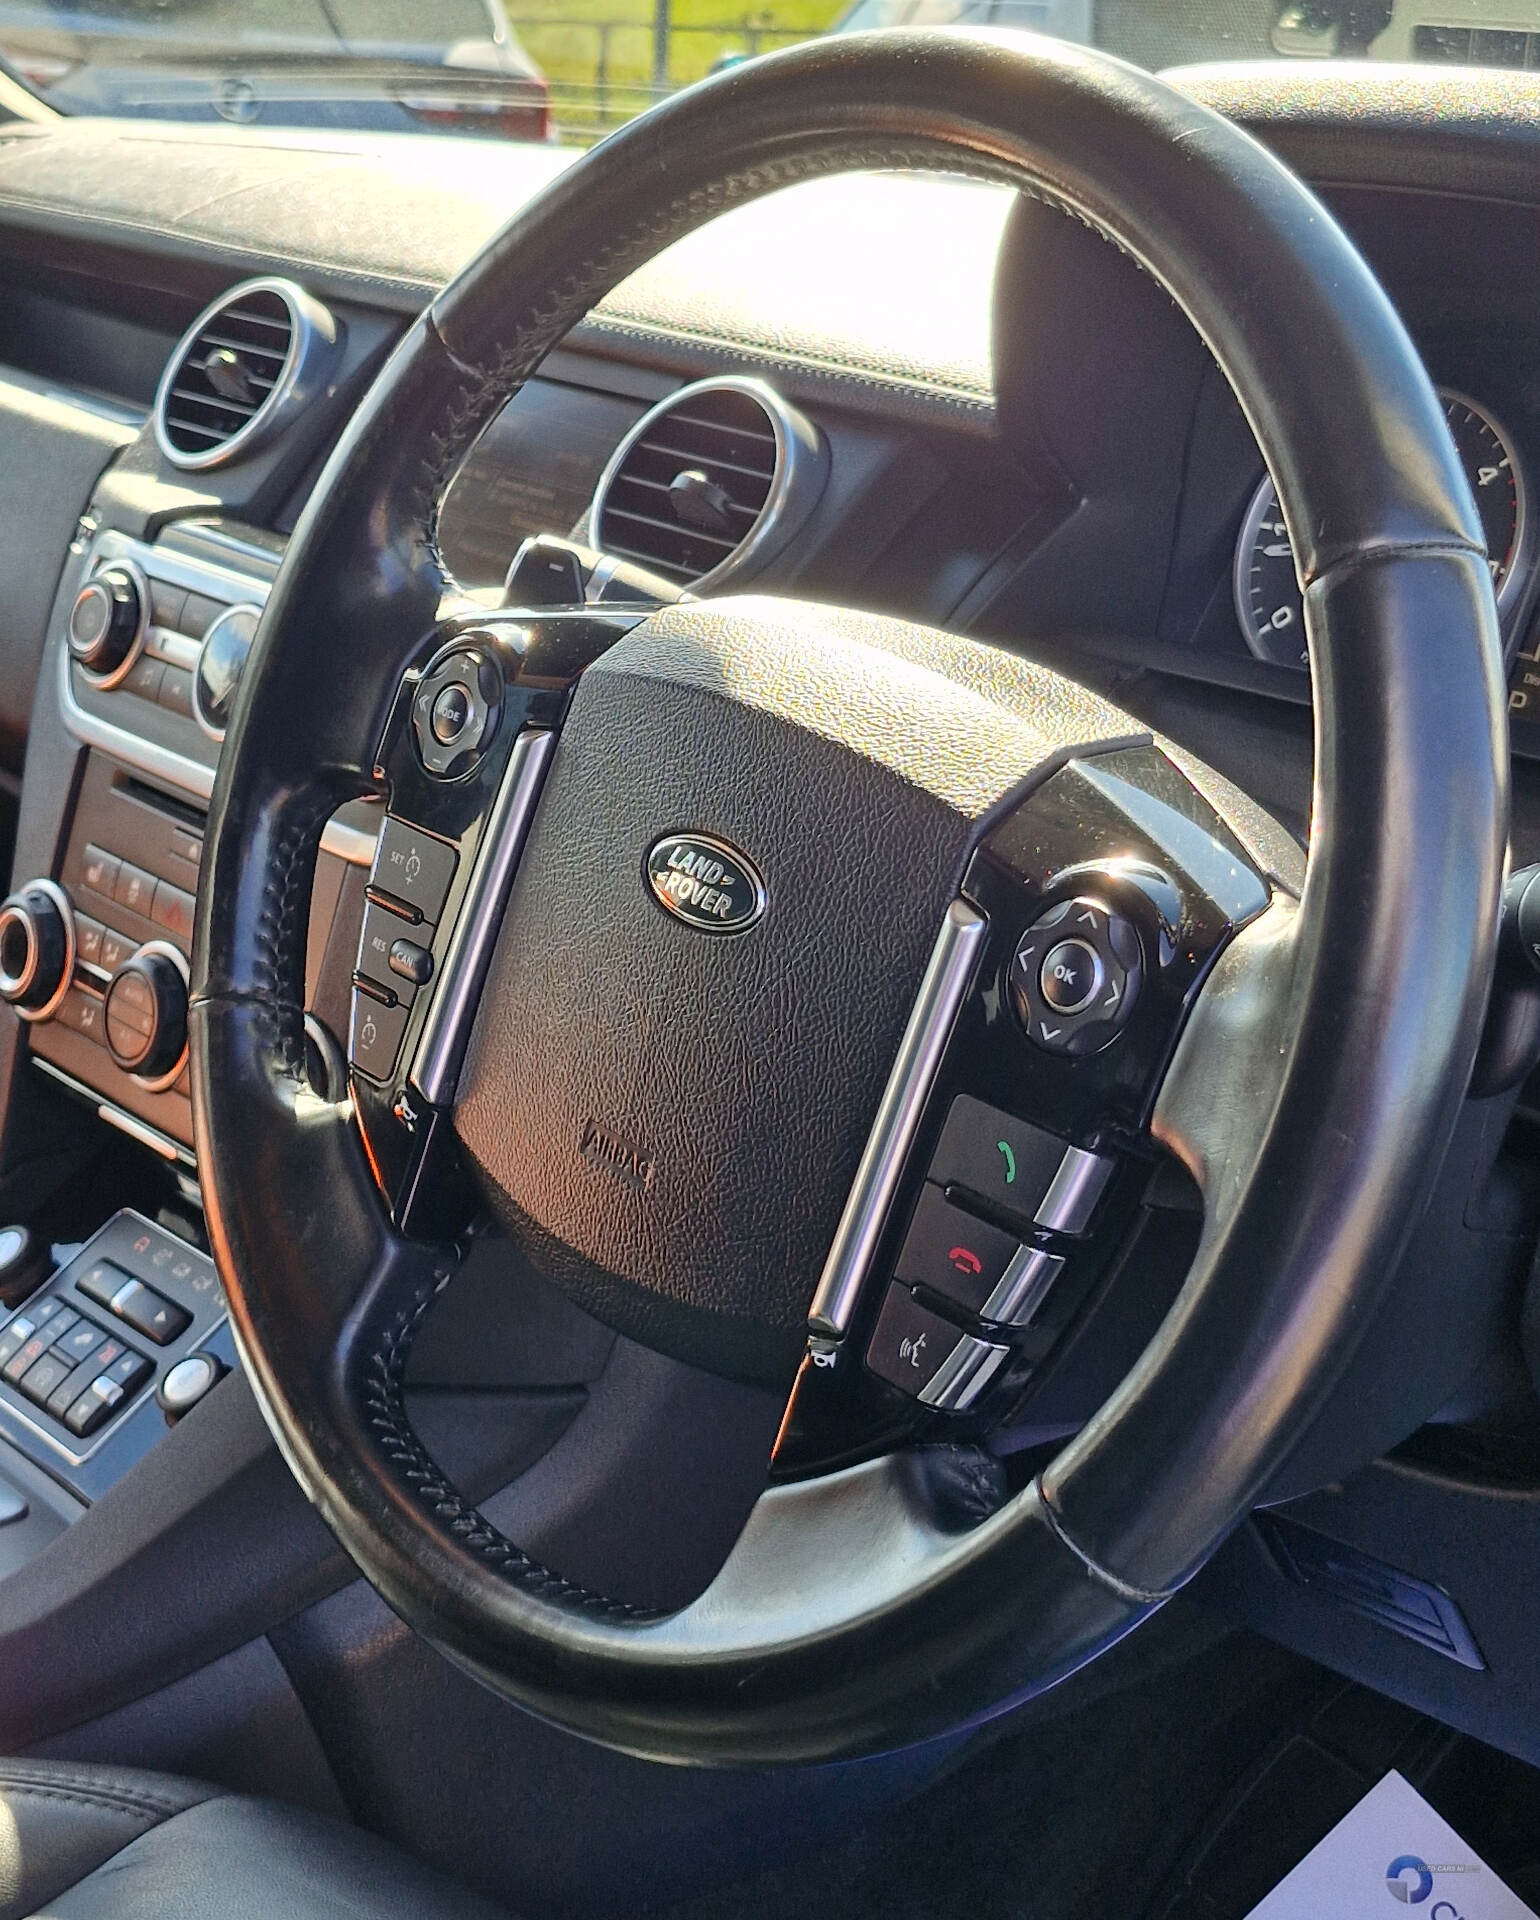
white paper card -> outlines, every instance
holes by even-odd
[[[1248,1916],[1248,1920],[1390,1920],[1400,1906],[1424,1920],[1538,1920],[1532,1909],[1519,1900],[1399,1774],[1391,1771]]]

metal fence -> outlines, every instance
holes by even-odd
[[[774,26],[755,16],[704,23],[669,21],[665,0],[655,20],[586,20],[555,16],[515,16],[511,22],[525,48],[546,73],[550,87],[553,120],[563,140],[590,143],[671,92],[715,69],[722,62],[817,36],[807,27]]]

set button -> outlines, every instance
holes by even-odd
[[[1008,971],[1008,986],[1016,1015],[1028,1037],[1043,1050],[1073,1057],[1093,1053],[1113,1041],[1132,1011],[1143,983],[1143,959],[1139,936],[1131,921],[1088,895],[1058,903],[1035,921],[1022,937]]]

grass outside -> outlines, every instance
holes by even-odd
[[[554,115],[565,139],[589,140],[644,108],[653,98],[654,0],[516,0],[506,11],[518,38],[551,83]],[[766,51],[823,33],[843,11],[849,0],[773,0],[758,8],[737,0],[671,0],[667,82],[673,89],[703,77],[722,55]]]

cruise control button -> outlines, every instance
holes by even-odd
[[[1030,1222],[1057,1174],[1066,1149],[1063,1140],[964,1093],[954,1098],[927,1175],[938,1186],[958,1186],[992,1203],[1011,1216]]]
[[[357,1070],[374,1080],[386,1081],[393,1075],[410,1009],[407,1005],[386,1006],[355,989],[351,1024],[350,1059]]]
[[[426,834],[395,817],[387,816],[380,838],[373,871],[373,884],[420,912],[426,921],[437,923],[454,874],[458,856],[455,848]]]
[[[361,933],[357,966],[359,973],[401,997],[411,1000],[410,991],[402,995],[400,980],[391,965],[391,953],[396,942],[410,926],[401,916],[371,902],[366,909]]]
[[[896,1277],[910,1286],[924,1285],[976,1313],[998,1284],[1019,1248],[1015,1236],[988,1225],[949,1203],[940,1187],[926,1183],[896,1264]]]
[[[388,962],[391,973],[415,985],[425,984],[431,977],[433,970],[433,959],[430,951],[422,945],[404,938],[397,938],[391,945]]]
[[[185,1309],[156,1292],[137,1279],[130,1279],[119,1289],[110,1302],[110,1311],[136,1331],[160,1345],[166,1345],[191,1325],[191,1316]]]
[[[900,1284],[890,1285],[865,1360],[870,1371],[917,1399],[964,1337],[961,1330],[919,1304],[910,1290]]]

